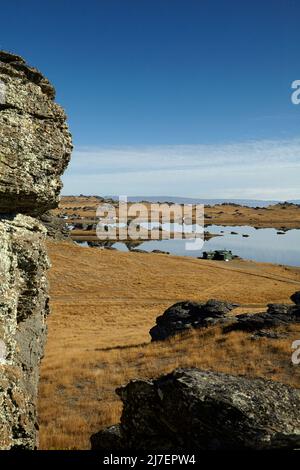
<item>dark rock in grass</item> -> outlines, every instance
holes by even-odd
[[[289,313],[291,305],[281,304],[274,304],[270,303],[269,305],[268,303],[268,308],[267,312],[275,316],[278,315],[285,315]]]
[[[122,436],[122,431],[120,425],[113,425],[106,429],[97,433],[93,434],[90,439],[91,443],[91,449],[104,450],[108,449],[112,451],[118,451],[126,448],[126,444]]]
[[[255,340],[262,338],[275,339],[282,339],[288,336],[288,334],[286,333],[281,333],[271,330],[260,330],[256,332],[250,337],[250,339]]]
[[[290,298],[291,298],[291,299],[295,304],[300,306],[300,291],[295,292]]]
[[[252,314],[242,314],[235,317],[235,322],[224,327],[224,332],[228,332],[236,330],[250,332],[258,331],[264,329],[272,329],[295,323],[300,323],[300,306],[296,305],[274,304],[269,304],[267,312]]]
[[[272,381],[261,379],[254,379],[195,369],[178,369],[155,380],[134,380],[124,387],[116,390],[123,403],[123,410],[120,424],[91,437],[92,449],[131,449],[149,452],[178,451],[186,452],[198,450],[292,450],[300,447],[300,390]]]
[[[299,301],[300,292],[297,292],[290,297],[297,305],[275,304],[269,304],[267,312],[242,314],[235,316],[229,313],[239,305],[212,299],[205,302],[186,301],[176,303],[170,307],[160,316],[156,320],[156,324],[150,331],[151,341],[164,340],[177,334],[188,330],[218,325],[222,326],[224,334],[236,330],[248,332],[254,332],[262,330],[273,329],[295,323],[300,323],[300,306]]]
[[[213,299],[206,302],[192,302],[194,301],[179,302],[173,305],[166,310],[163,315],[159,316],[156,320],[156,325],[149,331],[153,341],[158,340],[163,340],[176,334],[190,329],[210,326],[218,323],[223,324],[229,321],[234,321],[234,319],[228,318],[227,315],[238,305]]]

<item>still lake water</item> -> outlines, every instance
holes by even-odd
[[[139,245],[138,249],[149,251],[156,249],[167,251],[175,255],[196,257],[201,256],[203,251],[222,249],[227,249],[232,250],[233,254],[237,255],[245,259],[294,266],[300,266],[300,230],[290,230],[281,235],[277,234],[277,230],[272,228],[256,229],[249,226],[222,226],[212,225],[204,228],[210,233],[224,235],[220,237],[216,237],[204,242],[203,249],[195,251],[186,250],[186,240],[174,240],[146,241]],[[123,243],[119,242],[112,245],[122,251],[127,251],[127,247]],[[237,235],[230,234],[235,231]],[[249,235],[249,237],[244,237],[241,235]]]

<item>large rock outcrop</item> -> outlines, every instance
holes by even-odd
[[[185,453],[191,450],[251,450],[294,449],[300,447],[300,391],[279,383],[262,379],[252,379],[196,369],[179,369],[156,380],[133,380],[126,386],[116,390],[123,402],[123,409],[121,423],[91,436],[92,450],[117,450],[132,449],[146,452],[178,450]]]
[[[262,332],[268,337],[272,337],[268,331],[266,334],[265,330],[275,330],[279,327],[283,327],[295,323],[300,323],[300,291],[294,293],[290,298],[296,304],[269,304],[266,312],[241,314],[235,316],[231,311],[239,305],[217,300],[211,299],[206,302],[196,302],[192,301],[178,302],[171,306],[160,316],[156,320],[156,325],[149,331],[152,341],[163,340],[168,338],[187,331],[217,325],[221,326],[224,333],[228,333],[236,330],[248,332]]]
[[[21,57],[0,51],[0,80],[4,88],[4,97],[0,104],[0,212],[20,212],[32,215],[44,212],[49,209],[56,207],[61,186],[60,176],[68,164],[72,148],[70,135],[65,121],[66,117],[62,108],[54,102],[55,90],[46,78],[37,70],[27,65]]]
[[[8,219],[0,219],[0,254],[1,258],[0,271],[0,338],[3,346],[1,362],[0,389],[0,448],[8,449],[12,447],[31,448],[36,447],[37,435],[36,399],[38,383],[38,371],[39,363],[43,353],[46,331],[45,319],[48,312],[48,294],[46,272],[49,265],[44,245],[45,229],[33,218],[19,214]]]
[[[161,316],[157,317],[155,326],[150,331],[152,341],[162,340],[183,332],[194,329],[211,326],[220,323],[224,324],[231,320],[232,316],[230,318],[228,314],[239,305],[213,299],[211,299],[206,302],[185,301],[176,303],[167,309]]]
[[[0,50],[0,77],[1,89],[0,112],[0,449],[35,449],[38,443],[38,429],[36,407],[40,359],[42,358],[46,334],[46,318],[49,312],[47,273],[49,263],[44,243],[47,235],[47,229],[35,216],[40,215],[57,204],[59,191],[61,186],[60,177],[70,158],[71,146],[71,138],[66,125],[64,111],[53,102],[54,90],[51,84],[35,69],[30,67],[19,57]]]

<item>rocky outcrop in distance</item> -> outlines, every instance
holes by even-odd
[[[260,336],[263,336],[276,338],[277,336],[269,331],[279,327],[294,323],[300,323],[300,291],[293,293],[291,299],[296,305],[284,304],[269,304],[266,312],[241,314],[234,316],[232,310],[239,305],[213,299],[203,302],[193,302],[191,301],[179,302],[170,307],[160,316],[156,320],[156,324],[150,331],[150,335],[153,341],[164,340],[181,333],[196,329],[219,325],[225,334],[236,330],[248,332],[260,332]]]
[[[47,278],[49,263],[44,242],[47,235],[47,229],[36,216],[43,218],[43,213],[57,205],[61,184],[60,177],[69,160],[72,146],[64,112],[54,101],[54,89],[47,79],[37,70],[27,65],[21,57],[0,50],[0,80],[1,88],[0,111],[0,449],[35,449],[38,445],[38,426],[36,406],[39,374],[39,365],[43,354],[46,335],[46,318],[49,312],[49,302]]]
[[[190,451],[213,450],[279,450],[300,448],[300,391],[283,384],[263,379],[255,379],[196,369],[178,369],[155,380],[133,380],[127,385],[116,390],[123,403],[123,411],[120,423],[93,435],[91,439],[92,450],[108,450],[121,451],[125,449],[148,452]]]

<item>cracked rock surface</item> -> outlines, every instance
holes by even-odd
[[[295,449],[300,447],[300,391],[286,385],[263,379],[255,379],[196,369],[185,368],[176,370],[155,380],[134,380],[124,387],[116,390],[123,403],[121,423],[91,436],[92,450],[103,450],[112,449],[118,451],[129,449],[147,451],[166,451],[175,450],[184,452],[199,450],[256,450]]]
[[[36,408],[40,362],[43,356],[46,333],[46,320],[49,310],[47,275],[49,264],[45,246],[45,241],[48,230],[43,224],[44,213],[51,208],[56,207],[61,186],[60,177],[69,161],[72,146],[64,112],[61,107],[54,103],[55,89],[39,71],[27,65],[21,57],[0,50],[0,267],[0,449],[35,449],[38,445],[38,425]]]
[[[4,87],[4,95],[0,105],[0,212],[20,212],[35,215],[57,206],[61,183],[60,177],[69,162],[72,148],[71,137],[66,124],[66,117],[62,108],[54,102],[54,88],[42,75],[39,71],[27,65],[23,58],[0,51],[0,81]]]
[[[49,265],[44,244],[46,229],[37,221],[30,217],[19,214],[10,218],[0,219],[0,254],[1,258],[0,271],[0,337],[3,347],[0,365],[0,449],[21,448],[35,448],[37,444],[37,430],[36,401],[39,372],[39,365],[43,352],[46,334],[46,317],[48,313],[48,288],[46,274]]]

